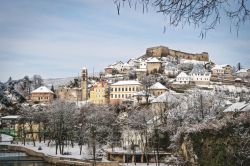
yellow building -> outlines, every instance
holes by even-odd
[[[31,92],[31,100],[35,102],[49,102],[53,100],[54,98],[54,92],[51,91],[51,90],[44,86],[42,86],[38,88]]]
[[[98,83],[97,81],[90,91],[90,102],[94,103],[95,104],[105,104],[109,103],[108,87],[108,83],[105,81],[99,81]]]
[[[19,122],[22,117],[18,115],[8,115],[10,116],[1,117],[1,123],[3,127],[3,130],[9,131],[13,134],[20,137],[24,137],[23,132],[24,130],[26,134],[25,137],[28,139],[32,139],[32,134],[33,132],[33,136],[34,140],[38,140],[39,136],[39,132],[41,132],[42,134],[43,128],[43,127],[42,123],[36,123],[32,121],[31,123],[28,123],[24,121],[20,122]]]
[[[119,104],[123,102],[121,101],[129,100],[131,99],[132,101],[132,96],[137,92],[141,91],[142,89],[142,84],[141,84],[137,81],[131,80],[127,80],[125,81],[120,81],[115,83],[111,85],[110,98],[110,103],[113,104]]]

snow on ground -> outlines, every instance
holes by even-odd
[[[1,145],[1,141],[12,141],[13,139],[13,137],[8,135],[2,134],[0,134],[1,139],[0,140],[1,140],[0,143]]]
[[[47,155],[59,157],[63,157],[81,159],[90,159],[92,158],[91,151],[92,149],[85,146],[82,147],[82,155],[80,155],[80,147],[75,143],[73,148],[70,146],[64,147],[64,152],[69,152],[72,154],[70,155],[63,155],[57,154],[56,156],[56,151],[55,144],[52,142],[51,142],[49,147],[46,145],[48,145],[48,141],[44,141],[46,142],[44,144],[43,140],[40,144],[37,140],[36,142],[36,146],[34,148],[32,140],[28,142],[27,141],[25,146],[19,142],[17,143],[11,144],[10,142],[0,142],[0,145],[7,145],[20,146],[31,149],[32,150],[43,153]],[[12,137],[7,135],[1,134],[2,138],[3,141],[11,141],[12,139]],[[38,150],[38,149],[41,145],[42,150]],[[58,149],[58,154],[59,152],[59,147]]]

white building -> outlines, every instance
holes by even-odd
[[[247,77],[248,75],[248,73],[246,69],[240,69],[242,70],[238,70],[236,73],[237,76],[240,77]]]
[[[181,84],[189,84],[190,82],[190,76],[185,73],[186,72],[181,72],[176,78],[176,82],[174,83]]]
[[[203,66],[204,65],[195,65],[191,72],[189,74],[190,78],[190,82],[191,81],[196,84],[199,85],[206,85],[210,84],[211,73],[207,71],[206,70]]]
[[[133,100],[132,99],[132,95],[133,97],[134,93],[138,92],[142,90],[142,83],[141,85],[138,81],[132,80],[128,80],[124,81],[119,81],[113,84],[111,84],[110,89],[111,87],[110,98],[110,103],[113,104],[117,104],[121,103],[126,100],[129,99]]]
[[[213,75],[220,76],[224,75],[224,70],[222,65],[214,65],[216,66],[211,69]]]
[[[119,61],[111,65],[110,66],[117,70],[119,71],[117,72],[122,72],[123,67],[124,63],[121,61]]]

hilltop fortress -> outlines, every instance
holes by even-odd
[[[157,57],[164,57],[168,56],[177,57],[183,59],[191,60],[204,61],[209,61],[209,56],[207,52],[197,53],[194,54],[170,49],[168,47],[162,46],[159,46],[155,47],[147,48],[146,52],[146,56]]]

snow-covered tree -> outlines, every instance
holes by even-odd
[[[59,147],[59,150],[60,154],[64,154],[64,147],[69,145],[69,141],[72,144],[75,138],[77,121],[77,108],[75,104],[75,103],[66,102],[57,100],[59,101],[54,101],[48,108],[50,116],[49,117],[49,127],[48,125],[50,139],[55,140],[56,144],[56,155]]]

